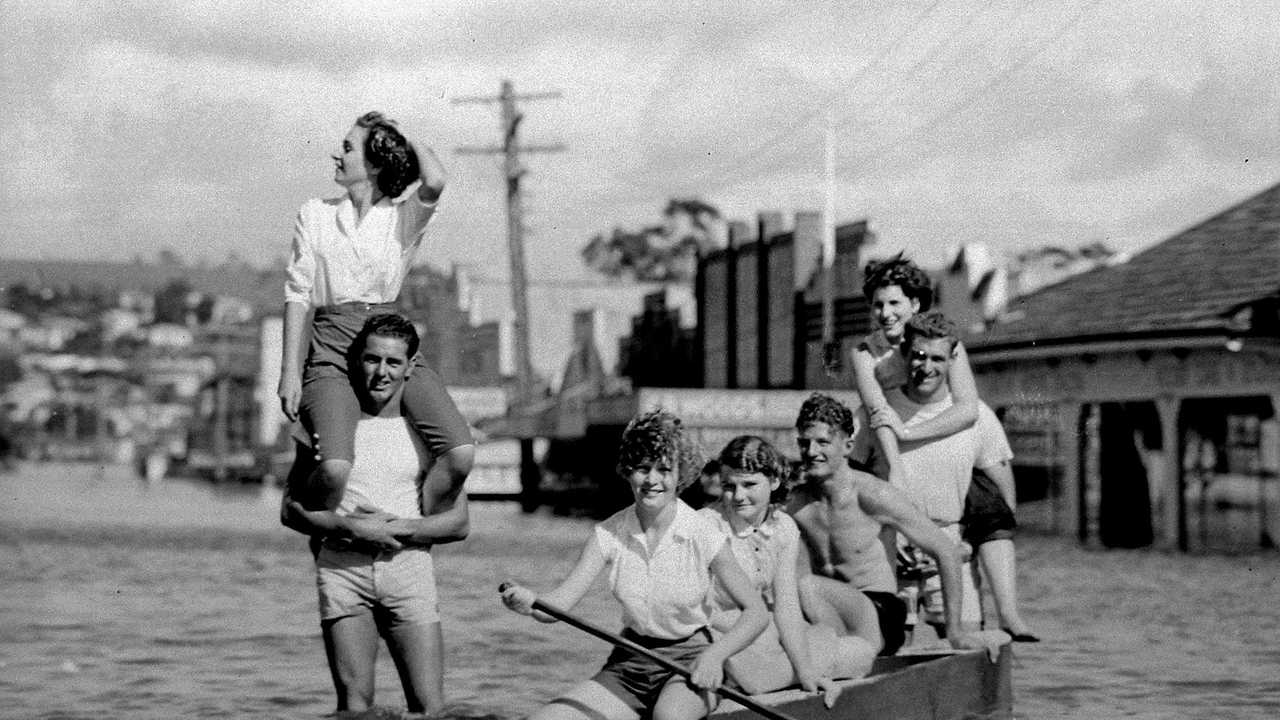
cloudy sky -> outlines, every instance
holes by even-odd
[[[904,249],[927,265],[939,265],[955,243],[984,240],[1002,253],[1048,243],[1070,246],[1101,240],[1120,250],[1138,250],[1280,180],[1280,4],[1269,0],[1204,2],[1150,1],[754,2],[750,3],[588,2],[26,2],[4,0],[7,32],[2,64],[0,244],[6,256],[127,259],[169,247],[188,260],[219,261],[231,253],[263,265],[286,254],[293,214],[306,197],[336,194],[329,156],[357,114],[377,108],[398,119],[418,142],[436,148],[452,180],[426,258],[442,266],[460,260],[496,277],[505,275],[503,186],[497,158],[454,154],[459,145],[491,145],[499,139],[496,106],[453,103],[462,97],[494,95],[505,77],[521,92],[561,92],[562,98],[526,103],[522,138],[529,143],[565,143],[568,152],[528,157],[527,197],[531,275],[539,282],[582,277],[577,251],[594,233],[652,223],[669,197],[701,197],[733,217],[749,219],[759,210],[823,208],[823,127],[831,116],[837,144],[837,218],[869,217],[879,236],[877,255]]]

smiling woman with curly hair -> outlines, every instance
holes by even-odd
[[[555,589],[540,597],[522,585],[505,585],[503,600],[510,609],[548,623],[555,619],[532,609],[535,599],[565,610],[572,609],[606,568],[609,587],[623,608],[623,636],[693,670],[688,681],[645,657],[617,648],[593,678],[580,684],[534,713],[533,720],[583,717],[632,718],[638,714],[666,720],[699,719],[709,710],[697,691],[721,686],[725,661],[752,641],[766,627],[769,613],[728,546],[725,533],[678,498],[679,491],[696,480],[703,465],[697,447],[676,415],[655,409],[634,418],[622,433],[617,470],[632,492],[635,503],[596,525],[572,571]],[[709,592],[714,580],[741,615],[724,633],[711,638]]]
[[[646,469],[663,460],[670,462],[677,475],[677,492],[682,491],[698,479],[703,463],[701,451],[697,444],[685,431],[679,418],[666,410],[656,409],[633,418],[622,433],[618,455],[619,459],[616,469],[620,477],[625,478],[638,469]]]

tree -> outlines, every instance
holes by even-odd
[[[162,248],[157,255],[157,260],[160,265],[174,267],[182,266],[183,262],[179,255],[173,250],[169,248]]]
[[[187,309],[187,298],[191,291],[191,287],[185,279],[177,278],[170,281],[155,293],[155,323],[168,323],[185,324]]]
[[[699,254],[723,246],[724,228],[722,217],[717,209],[701,200],[676,198],[669,201],[663,211],[664,222],[633,231],[615,227],[607,238],[602,234],[595,235],[579,252],[586,267],[609,277],[630,277],[642,281],[687,282],[692,279]]]

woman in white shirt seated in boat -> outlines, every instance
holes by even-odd
[[[745,649],[731,657],[726,668],[731,679],[749,693],[767,692],[798,684],[808,692],[829,691],[831,679],[861,677],[868,672],[879,648],[879,628],[837,628],[806,623],[800,608],[798,571],[801,537],[797,524],[777,503],[784,494],[785,460],[770,443],[759,437],[745,434],[729,442],[719,456],[721,497],[717,503],[699,510],[727,535],[735,557],[772,611],[772,623]],[[714,589],[713,636],[733,625],[739,613],[718,584]],[[853,623],[856,612],[840,613],[842,621]]]
[[[570,610],[585,594],[601,571],[607,571],[608,586],[623,608],[623,636],[691,670],[690,682],[652,660],[618,647],[598,673],[534,713],[533,720],[618,720],[652,716],[656,720],[692,720],[703,717],[716,702],[708,692],[722,685],[725,660],[748,645],[768,623],[767,610],[736,561],[722,530],[678,498],[679,493],[698,478],[702,462],[675,415],[659,410],[637,416],[623,431],[616,471],[629,483],[635,503],[596,525],[571,573],[553,590],[540,596],[519,585],[505,585],[501,597],[510,609],[548,623],[555,619],[532,609],[535,599],[562,610]],[[725,597],[739,612],[737,619],[714,639],[709,631],[712,580],[721,586]]]

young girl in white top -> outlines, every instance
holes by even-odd
[[[807,624],[801,612],[798,571],[801,537],[795,521],[774,501],[786,493],[782,483],[786,470],[783,458],[765,439],[746,434],[729,442],[719,456],[722,494],[718,502],[700,511],[727,535],[736,558],[772,612],[772,622],[750,646],[730,658],[727,667],[730,677],[749,693],[768,692],[796,684],[810,692],[831,690],[830,679],[860,677],[869,671],[880,641],[878,628]],[[715,608],[711,623],[713,635],[731,626],[739,614],[718,584],[713,593]],[[870,603],[851,586],[846,586],[848,603]],[[864,616],[875,618],[873,611]]]
[[[419,153],[392,121],[373,111],[359,117],[343,141],[341,155],[335,155],[335,181],[346,190],[340,198],[308,200],[297,214],[285,289],[284,336],[279,397],[286,417],[301,420],[319,462],[306,496],[298,499],[311,510],[332,509],[338,505],[354,456],[354,430],[362,412],[348,375],[349,355],[356,334],[370,316],[397,310],[394,304],[445,184],[444,170],[429,148]],[[460,485],[472,468],[473,448],[469,427],[448,395],[441,377],[418,359],[409,383],[405,386],[403,408],[436,460],[431,472],[453,486]],[[301,347],[307,315],[313,310],[310,346],[303,368]]]
[[[692,670],[690,683],[649,659],[617,648],[595,676],[533,713],[533,720],[619,720],[650,716],[657,720],[691,720],[705,716],[715,701],[698,693],[721,686],[725,659],[748,645],[767,623],[767,610],[735,559],[722,531],[679,499],[677,494],[697,478],[702,464],[676,416],[660,410],[637,416],[623,432],[617,469],[632,491],[635,503],[595,526],[573,570],[555,589],[540,596],[545,603],[568,611],[583,597],[601,571],[605,571],[609,588],[623,608],[623,636]],[[735,622],[713,641],[708,629],[711,609],[709,597],[713,579],[721,584],[729,601],[741,611]],[[538,595],[523,586],[509,585],[502,591],[503,602],[512,610],[548,623],[555,620],[531,608]]]

